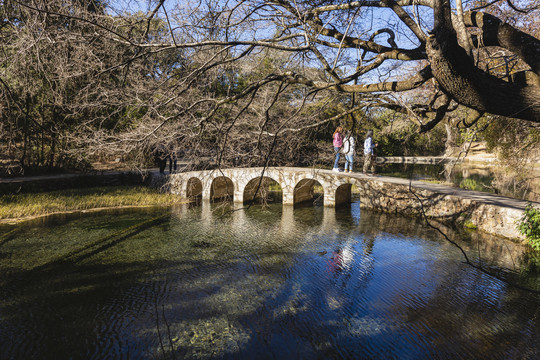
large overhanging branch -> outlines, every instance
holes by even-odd
[[[475,27],[481,28],[482,40],[483,46],[498,46],[509,50],[518,56],[530,66],[533,72],[540,76],[540,41],[532,36],[521,31],[493,16],[487,13],[475,12],[466,12],[464,16],[465,25]],[[475,36],[475,45],[478,45],[478,40]]]
[[[371,1],[367,0],[365,1],[354,1],[343,4],[330,5],[322,6],[310,10],[311,13],[317,14],[325,12],[329,12],[339,10],[349,10],[361,7],[388,7],[388,4],[384,1]],[[398,0],[394,2],[400,6],[406,6],[419,5],[431,7],[433,6],[433,0]]]
[[[393,91],[398,92],[410,90],[417,88],[423,84],[432,77],[431,68],[428,66],[420,71],[414,76],[406,80],[385,82],[370,84],[364,84],[352,85],[337,83],[329,83],[320,81],[316,81],[309,79],[302,75],[292,72],[288,72],[282,75],[275,75],[279,78],[290,83],[302,84],[310,87],[314,89],[323,90],[328,89],[346,93],[365,93],[376,92]]]
[[[324,36],[333,38],[339,41],[339,44],[335,44],[322,40],[317,36],[313,36],[316,42],[329,47],[344,47],[356,49],[359,48],[375,53],[386,53],[389,58],[408,61],[411,60],[416,60],[425,59],[425,54],[422,48],[412,49],[413,50],[403,49],[397,49],[392,47],[388,47],[377,44],[376,42],[363,40],[355,37],[347,36],[332,28],[327,28],[322,25],[322,21],[310,21],[311,26],[316,33]]]
[[[464,49],[458,45],[456,34],[452,26],[449,0],[435,0],[434,13],[434,30],[427,43],[427,52],[434,75],[443,90],[458,102],[481,112],[485,112],[537,122],[540,122],[540,87],[526,84],[510,83],[488,74],[475,66],[472,59],[468,56]]]
[[[272,2],[284,8],[293,16],[297,18],[297,22],[290,27],[301,27],[305,25],[311,32],[310,40],[314,42],[330,48],[335,48],[339,49],[343,48],[358,49],[358,48],[378,54],[384,54],[389,59],[403,60],[405,61],[426,59],[423,43],[426,37],[405,11],[392,0],[385,0],[378,2],[368,2],[371,6],[392,8],[417,37],[419,38],[422,44],[418,49],[399,49],[394,44],[390,47],[380,45],[371,40],[365,40],[340,32],[334,27],[328,26],[319,18],[318,14],[325,11],[316,12],[316,9],[310,9],[303,11],[284,0],[277,0]],[[347,7],[350,9],[358,8],[365,4],[364,2],[355,2],[356,6]],[[333,43],[320,38],[325,37],[336,39],[338,43]],[[307,29],[302,31],[308,31]]]
[[[342,45],[349,48],[360,48],[375,53],[383,54],[384,53],[387,59],[392,59],[406,61],[421,60],[426,58],[424,50],[416,49],[411,50],[405,49],[399,49],[380,45],[375,43],[354,38],[349,38],[344,41]],[[312,42],[331,48],[338,48],[339,44],[332,43],[319,38],[314,38]],[[335,38],[340,39],[339,33],[334,30],[329,30],[321,32],[327,34],[336,34]]]
[[[250,41],[230,40],[223,41],[215,40],[210,40],[197,42],[181,43],[177,43],[176,45],[168,43],[135,43],[131,41],[126,41],[120,38],[114,38],[114,40],[125,45],[133,45],[142,48],[156,48],[164,50],[178,48],[176,49],[199,48],[217,46],[253,46],[269,48],[286,51],[295,52],[310,50],[309,45],[299,46],[280,45],[286,40],[296,37],[300,37],[302,35],[293,35],[285,38],[273,39],[257,41],[257,40]]]

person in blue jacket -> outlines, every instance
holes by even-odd
[[[364,144],[364,158],[363,173],[368,174],[368,169],[375,176],[375,162],[376,158],[375,153],[375,148],[379,145],[373,141],[373,130],[368,130]]]

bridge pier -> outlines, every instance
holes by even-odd
[[[285,205],[289,205],[293,206],[294,204],[294,191],[288,190],[290,191],[285,191],[285,189],[282,189],[283,193],[282,198],[282,204]]]
[[[233,200],[236,203],[243,204],[244,200],[244,192],[240,190],[237,189],[234,191]]]
[[[202,197],[203,201],[210,201],[211,199],[211,186],[203,186],[202,193]]]
[[[333,194],[326,194],[325,192],[324,196],[323,203],[325,207],[335,207],[336,203],[335,195]]]

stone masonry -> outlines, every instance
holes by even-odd
[[[350,202],[352,185],[360,181],[354,177],[344,176],[324,170],[304,168],[234,168],[208,171],[196,171],[173,174],[169,176],[166,187],[171,192],[186,198],[201,196],[205,200],[213,200],[219,198],[229,197],[235,202],[240,203],[251,200],[247,189],[256,189],[261,176],[272,180],[278,183],[283,193],[283,204],[293,205],[313,199],[313,186],[319,184],[324,190],[324,206],[332,207],[344,203]]]

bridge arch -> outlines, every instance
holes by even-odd
[[[350,183],[340,184],[336,189],[335,194],[335,205],[336,207],[341,205],[348,204],[351,202],[352,184]]]
[[[192,177],[187,180],[186,187],[186,198],[191,202],[196,202],[201,200],[202,199],[203,187],[202,181],[198,178],[196,177]]]
[[[323,200],[325,191],[324,188],[320,182],[312,178],[304,178],[299,181],[296,185],[293,192],[293,203],[295,206],[299,206],[303,204],[313,203],[317,200]]]
[[[234,183],[229,177],[225,176],[217,176],[211,181],[210,190],[210,201],[214,202],[225,201],[230,201],[234,200],[234,192],[235,188]]]
[[[281,184],[273,178],[266,176],[261,177],[257,177],[252,179],[244,186],[243,191],[243,203],[257,202],[261,203],[282,201],[282,192],[283,190]]]

